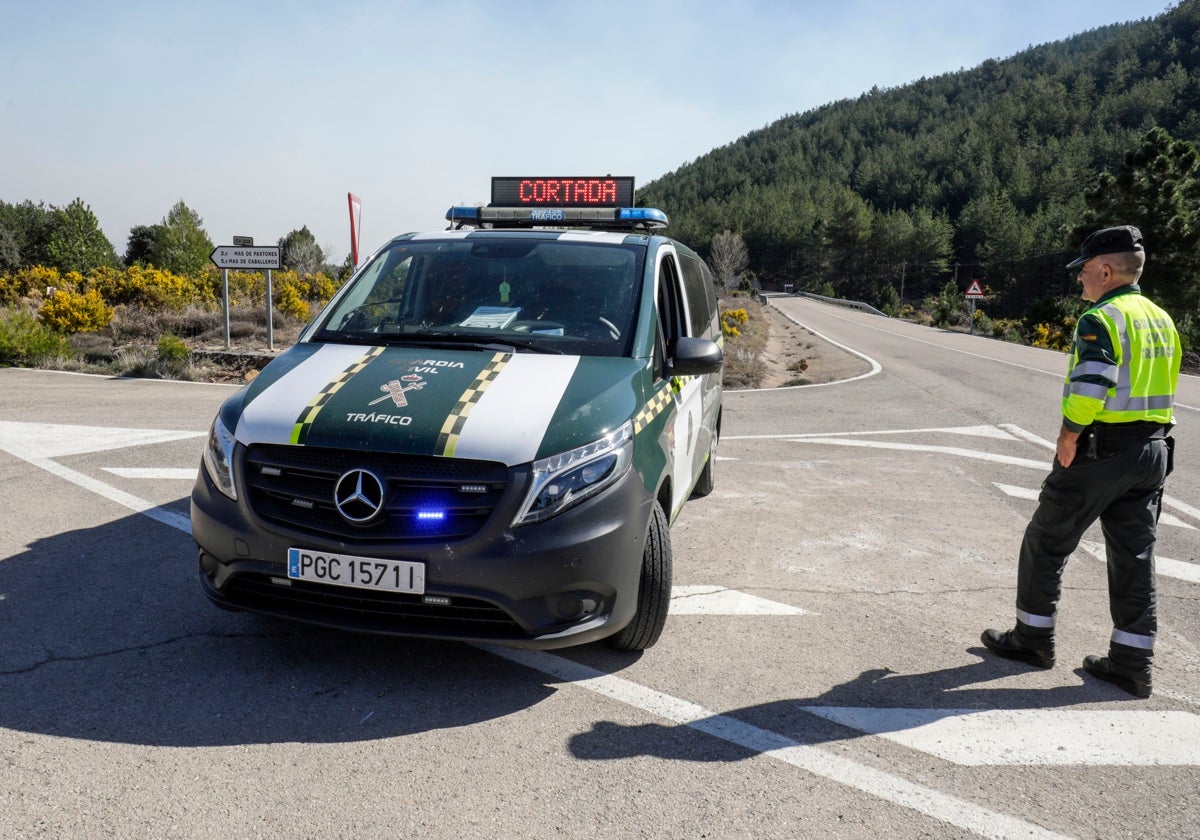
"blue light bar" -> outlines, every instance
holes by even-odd
[[[443,510],[437,510],[425,509],[416,511],[416,517],[418,521],[425,522],[440,522],[445,520],[447,513]]]
[[[651,227],[665,227],[668,223],[668,217],[663,211],[653,208],[619,208],[617,218],[620,220],[641,223]]]
[[[479,207],[457,206],[447,210],[446,218],[452,225],[489,226],[495,228],[534,227],[591,228],[610,230],[643,230],[666,227],[669,219],[664,212],[655,208],[529,207]]]
[[[456,221],[466,223],[476,222],[480,219],[481,213],[481,208],[477,207],[461,206],[451,206],[447,212],[445,218],[449,221],[454,222]]]

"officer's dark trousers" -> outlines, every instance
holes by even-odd
[[[1043,644],[1053,639],[1053,626],[1061,591],[1061,578],[1068,557],[1077,547],[1084,532],[1099,518],[1106,543],[1110,608],[1114,630],[1153,640],[1157,629],[1154,560],[1157,522],[1161,507],[1162,490],[1168,470],[1167,444],[1161,439],[1115,441],[1099,449],[1097,458],[1087,459],[1083,444],[1072,466],[1064,469],[1056,459],[1040,493],[1038,506],[1026,530],[1020,552],[1017,600],[1019,633]],[[1108,654],[1113,661],[1130,668],[1148,668],[1153,649],[1123,644],[1113,639]],[[1031,625],[1019,620],[1022,612],[1032,617]]]

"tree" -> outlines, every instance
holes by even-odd
[[[36,205],[27,200],[19,204],[7,204],[0,201],[0,226],[6,228],[12,236],[20,256],[20,266],[29,266],[49,263],[46,253],[46,246],[55,223],[55,210],[40,203]]]
[[[114,267],[118,264],[115,251],[111,243],[100,229],[95,213],[78,197],[65,208],[54,208],[54,224],[49,236],[46,247],[47,263],[63,272],[74,271],[84,275],[99,267]]]
[[[180,200],[155,229],[154,244],[149,262],[158,268],[182,275],[197,275],[209,264],[214,245],[203,227],[203,220]]]
[[[284,269],[295,270],[299,275],[314,274],[324,269],[326,253],[320,248],[311,233],[306,226],[299,230],[294,230],[278,241],[280,252],[280,262]]]
[[[711,242],[708,263],[718,285],[725,290],[735,290],[749,263],[748,251],[744,241],[740,234],[727,231],[714,236]]]
[[[131,228],[124,259],[125,265],[130,266],[139,265],[144,266],[152,263],[155,244],[160,234],[161,226],[157,225],[148,226],[140,225]]]
[[[1142,285],[1178,318],[1197,311],[1197,301],[1200,297],[1200,154],[1192,142],[1174,139],[1164,128],[1158,127],[1146,133],[1139,148],[1129,153],[1117,174],[1102,173],[1095,189],[1087,194],[1088,211],[1074,237],[1078,243],[1094,229],[1121,224],[1134,224],[1144,235],[1147,260]]]
[[[6,273],[14,271],[21,267],[20,251],[14,235],[0,222],[0,273]]]

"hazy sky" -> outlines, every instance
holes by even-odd
[[[0,200],[65,206],[78,197],[90,206],[120,256],[133,226],[159,223],[180,199],[200,215],[214,245],[244,234],[264,246],[305,225],[338,262],[349,252],[348,191],[362,200],[362,249],[370,251],[398,232],[441,229],[450,204],[487,202],[491,175],[634,175],[641,186],[782,117],[866,92],[955,71],[1105,25],[1156,16],[1174,5],[1168,0],[782,0],[629,0],[534,2],[519,0],[279,2],[140,2],[0,0]]]

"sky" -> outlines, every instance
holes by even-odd
[[[642,186],[783,117],[867,92],[954,72],[1106,25],[1155,17],[1175,5],[1169,0],[610,0],[603,2],[508,0],[439,2],[402,0],[142,2],[0,0],[0,201],[64,207],[79,198],[91,208],[119,256],[124,254],[131,227],[160,223],[179,200],[198,214],[215,246],[244,235],[265,246],[306,225],[334,263],[350,252],[349,192],[361,201],[360,256],[402,232],[443,229],[450,205],[487,203],[491,176],[634,176]]]

